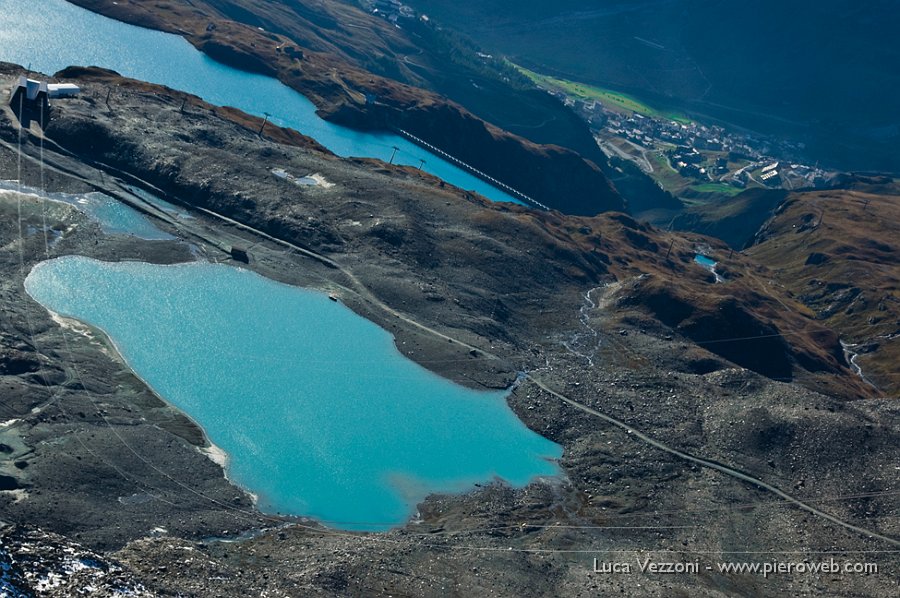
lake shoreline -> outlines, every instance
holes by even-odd
[[[560,392],[675,445],[768,478],[809,476],[822,471],[820,492],[841,495],[879,486],[880,465],[896,460],[897,446],[887,427],[893,408],[885,401],[847,401],[765,378],[720,359],[616,297],[640,294],[642,282],[660,274],[651,267],[670,245],[678,283],[715,291],[703,270],[691,262],[697,241],[641,227],[622,214],[581,219],[470,200],[426,176],[368,161],[334,159],[308,146],[275,143],[220,112],[192,106],[187,116],[178,112],[181,96],[157,87],[122,88],[114,112],[94,108],[105,96],[105,86],[85,83],[85,97],[61,104],[47,136],[73,153],[45,144],[45,171],[37,169],[38,138],[23,135],[23,183],[72,192],[101,191],[124,200],[132,183],[193,210],[190,223],[160,217],[159,225],[196,245],[108,236],[78,213],[59,214],[65,234],[50,255],[85,254],[97,259],[173,263],[203,259],[229,261],[231,246],[245,247],[256,272],[284,283],[321,289],[393,334],[402,353],[438,374],[474,388],[504,388],[524,370]],[[29,498],[0,491],[1,518],[27,529],[39,526],[101,552],[162,593],[368,595],[386,590],[397,595],[435,595],[449,583],[494,589],[500,595],[570,595],[596,583],[599,593],[620,593],[616,580],[583,575],[591,568],[565,549],[606,551],[653,547],[721,552],[720,538],[738,538],[740,550],[792,550],[871,549],[873,544],[761,495],[760,491],[662,453],[523,380],[506,401],[530,429],[564,446],[561,479],[518,490],[490,482],[464,495],[428,496],[413,522],[382,535],[337,532],[300,519],[285,529],[254,513],[252,502],[225,479],[221,468],[195,448],[205,441],[194,424],[153,396],[133,374],[87,339],[70,334],[71,351],[59,343],[57,324],[23,293],[15,203],[0,201],[0,291],[9,310],[0,321],[7,352],[0,354],[4,403],[15,423],[6,428],[27,448],[8,455],[29,465],[8,468]],[[805,439],[827,426],[836,436],[784,459],[783,444],[760,444],[758,437],[787,424]],[[867,423],[882,457],[840,468],[841,452]],[[17,179],[16,132],[4,112],[0,122],[0,178]],[[336,187],[300,187],[270,174],[272,165],[294,172],[319,172]],[[25,236],[25,270],[45,257],[42,234]],[[889,588],[889,575],[861,578],[870,596]],[[205,501],[159,472],[173,473],[217,502]],[[874,518],[892,512],[890,504],[876,497],[866,503]],[[152,459],[156,471],[127,451],[118,435]],[[665,595],[681,582],[667,578],[646,587]],[[778,580],[751,586],[735,581],[746,591],[778,590]],[[241,538],[257,528],[267,532],[235,542],[204,541],[210,538]],[[40,223],[40,209],[24,214],[24,226]],[[828,509],[850,519],[855,513],[837,502]],[[678,588],[694,591],[703,578],[689,578]],[[466,346],[412,325],[411,321],[462,341]],[[741,419],[753,426],[749,435],[729,423]],[[603,365],[592,368],[567,346]],[[95,146],[71,144],[89,134]],[[697,511],[703,511],[702,534],[697,534]],[[722,510],[722,504],[743,504],[750,508]],[[735,278],[732,289],[746,288],[746,280]],[[821,589],[812,576],[804,588]]]
[[[208,441],[228,450],[227,478],[249,493],[263,513],[319,519],[336,528],[380,532],[384,526],[401,526],[428,495],[460,493],[497,478],[518,488],[556,473],[560,447],[528,430],[506,405],[507,392],[475,392],[453,384],[403,358],[392,335],[330,300],[325,294],[272,281],[241,267],[200,262],[160,265],[132,261],[106,262],[79,256],[64,256],[35,264],[25,281],[25,291],[51,313],[74,317],[104,336],[121,362],[158,397],[193,420]],[[270,364],[291,355],[315,355],[284,366]],[[251,366],[237,375],[232,375],[234,358]],[[340,502],[341,488],[356,488],[351,501]],[[252,345],[260,331],[268,331],[263,344]],[[392,448],[386,451],[381,438],[392,437]],[[348,436],[346,427],[356,424],[360,429]],[[414,413],[415,425],[400,422]],[[196,327],[203,331],[198,337],[189,336]]]

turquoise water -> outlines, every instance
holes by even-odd
[[[716,270],[717,262],[708,256],[701,253],[695,254],[694,261],[702,267],[710,272],[714,275],[716,283],[720,283],[725,282],[726,279]]]
[[[0,0],[0,60],[29,66],[33,70],[50,74],[71,65],[98,66],[114,70],[128,77],[165,85],[194,94],[213,104],[233,106],[259,117],[268,112],[275,124],[293,128],[311,137],[340,156],[371,157],[389,161],[393,146],[400,147],[394,162],[418,167],[421,159],[426,161],[424,170],[464,189],[473,190],[495,201],[521,202],[463,170],[396,135],[359,132],[327,122],[317,116],[313,104],[303,96],[274,79],[233,69],[208,58],[179,36],[132,26],[100,16],[61,0]]]
[[[704,267],[711,270],[716,266],[717,262],[709,257],[705,255],[701,254],[696,254],[694,258],[695,262]]]
[[[230,455],[228,470],[230,478],[256,494],[262,510],[315,517],[342,528],[375,530],[403,523],[414,511],[415,505],[429,493],[462,491],[498,477],[518,487],[539,476],[556,475],[561,448],[526,428],[506,405],[505,393],[468,390],[437,376],[400,355],[390,334],[322,294],[279,284],[242,269],[206,263],[161,266],[136,262],[108,263],[71,255],[36,265],[24,283],[29,294],[47,308],[102,328],[114,341],[125,360],[152,388],[203,426],[211,440]]]
[[[55,194],[58,200],[68,203],[83,211],[100,224],[102,230],[109,234],[126,234],[149,240],[171,240],[175,237],[159,229],[147,218],[143,214],[107,195],[97,192],[79,195]]]
[[[0,191],[16,191],[71,205],[99,224],[102,230],[108,234],[126,234],[149,240],[173,240],[175,237],[157,228],[151,221],[138,211],[102,193],[96,192],[81,194],[74,194],[54,192],[47,193],[31,187],[20,186],[14,181],[0,181]]]

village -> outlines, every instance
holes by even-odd
[[[803,147],[787,142],[776,141],[746,133],[736,133],[716,125],[707,125],[683,118],[675,119],[647,115],[606,104],[600,101],[575,99],[561,89],[547,89],[588,122],[600,147],[609,156],[628,160],[635,163],[665,189],[678,195],[684,191],[713,192],[717,191],[733,194],[750,187],[797,189],[827,187],[838,173],[790,159],[802,153]]]
[[[360,3],[364,8],[373,14],[383,18],[396,25],[400,18],[415,18],[417,15],[413,8],[400,2],[399,0],[361,0]]]

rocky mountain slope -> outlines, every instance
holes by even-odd
[[[738,256],[722,262],[721,270],[728,273],[728,284],[719,284],[692,261],[696,250],[716,243],[709,238],[669,236],[621,214],[582,219],[492,204],[474,223],[495,242],[521,243],[526,238],[532,263],[512,268],[506,260],[478,262],[490,293],[508,303],[511,290],[538,300],[547,293],[529,285],[567,286],[573,283],[599,283],[611,275],[618,278],[643,277],[629,300],[693,340],[709,344],[710,351],[727,356],[734,362],[774,378],[790,380],[794,372],[848,374],[837,337],[808,320],[802,307],[783,293],[767,288],[765,271]],[[226,168],[210,168],[206,161],[193,157],[192,143],[216,135],[204,128],[186,129],[174,143],[167,127],[157,136],[140,130],[140,120],[117,109],[108,120],[85,118],[91,107],[76,101],[62,107],[47,129],[47,137],[84,159],[106,164],[150,182],[175,197],[204,208],[224,209],[224,213],[317,251],[340,251],[351,242],[333,223],[309,221],[303,212],[294,214],[277,203],[261,202],[257,184],[271,160],[261,156],[258,161]],[[461,274],[453,266],[462,256],[444,255],[454,244],[440,228],[426,225],[431,219],[423,215],[408,215],[399,221],[385,221],[370,232],[376,241],[417,268],[417,275],[424,277],[428,269],[441,272],[437,277],[448,282]],[[142,112],[141,92],[153,88],[103,72],[90,71],[73,80],[134,90]],[[219,188],[224,180],[238,178],[232,185],[245,186],[240,203],[226,198]],[[161,110],[151,118],[170,118],[174,127],[187,118],[178,111]],[[732,344],[726,339],[762,336],[759,347],[748,349],[745,340]],[[846,379],[834,388],[846,383],[857,397],[861,389]],[[517,314],[518,310],[504,306],[501,313]],[[419,173],[414,178],[424,177],[434,186],[437,181]],[[301,147],[315,147],[310,141],[300,140]],[[561,265],[547,271],[547,261]],[[563,280],[550,274],[558,270]],[[409,177],[412,169],[400,169]],[[194,105],[206,107],[193,97]],[[513,327],[524,322],[509,322]]]
[[[132,596],[137,598],[154,596],[141,582],[136,580],[134,574],[103,556],[61,536],[38,529],[11,526],[0,531],[0,594],[6,598],[28,598],[32,596],[67,596],[90,595],[99,597]]]
[[[861,181],[847,189],[791,194],[755,237],[747,255],[771,268],[776,281],[816,312],[818,320],[841,334],[856,365],[862,368],[863,375],[885,393],[896,396],[900,387],[897,365],[900,361],[900,239],[900,201],[896,185],[881,181]]]
[[[104,71],[68,71],[84,89],[80,98],[57,103],[42,149],[37,131],[22,135],[23,183],[76,193],[99,189],[142,210],[160,226],[192,244],[107,235],[74,209],[48,210],[38,197],[0,193],[0,284],[3,344],[14,349],[0,367],[3,461],[0,520],[65,536],[124,570],[149,591],[161,595],[434,595],[481,593],[503,595],[587,595],[642,592],[651,595],[885,595],[894,588],[896,558],[875,552],[886,575],[768,578],[731,574],[613,576],[592,573],[592,559],[716,560],[781,558],[773,550],[815,558],[830,551],[889,550],[900,532],[895,468],[900,465],[896,401],[870,397],[872,390],[844,363],[837,337],[785,289],[772,284],[773,272],[706,236],[661,231],[618,213],[583,218],[489,202],[413,169],[370,160],[339,159],[300,134],[271,127],[259,138],[259,119]],[[203,431],[145,388],[95,331],[64,327],[25,295],[21,281],[35,263],[55,255],[80,254],[108,260],[134,259],[162,263],[201,259],[228,261],[231,245],[248,247],[251,268],[276,280],[323,290],[394,334],[397,347],[411,359],[459,383],[493,388],[508,385],[523,371],[508,403],[527,426],[564,446],[560,477],[513,490],[498,481],[462,495],[430,497],[419,506],[420,520],[384,534],[344,533],[305,519],[262,514],[204,453]],[[18,132],[5,108],[0,119],[0,178],[18,178]],[[190,210],[191,219],[174,218],[140,199],[130,186],[152,191]],[[317,173],[331,185],[299,186],[271,172],[279,167],[297,175]],[[700,249],[717,258],[721,282],[692,260]],[[42,241],[42,217],[61,238],[48,249]],[[119,87],[108,109],[103,100],[112,84]],[[798,504],[747,478],[781,490]],[[6,65],[0,72],[10,78],[20,70]]]

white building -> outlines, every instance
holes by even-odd
[[[50,84],[20,76],[11,89],[9,103],[20,122],[22,126],[28,128],[33,120],[39,122],[41,126],[49,120],[50,112],[50,98],[64,98],[77,96],[80,91],[79,86],[72,84]]]
[[[63,84],[47,84],[47,88],[50,99],[57,98],[65,98],[77,96],[80,92],[80,88],[74,84],[67,83]]]
[[[24,76],[20,76],[12,88],[10,94],[11,104],[15,98],[18,102],[17,96],[20,92],[25,94],[21,101],[34,102],[39,102],[42,95],[48,99],[74,97],[80,93],[80,89],[77,85],[68,83],[60,84],[49,84],[46,82],[29,79]]]

